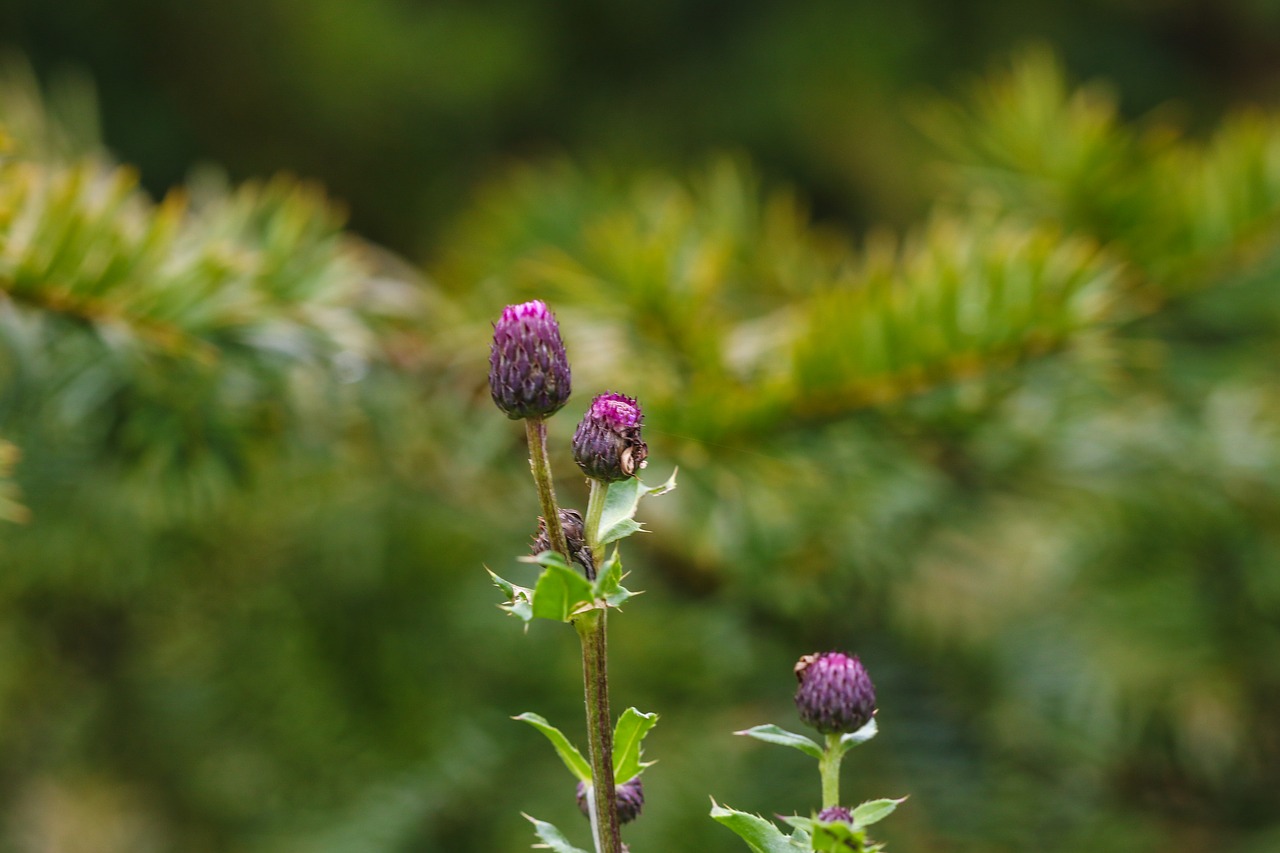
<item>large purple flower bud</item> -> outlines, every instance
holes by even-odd
[[[636,776],[624,783],[616,786],[617,811],[619,823],[624,825],[634,820],[640,815],[644,802],[643,789],[640,776]],[[583,814],[589,817],[587,806],[587,789],[585,783],[579,782],[576,789],[577,803]]]
[[[576,429],[572,444],[575,462],[589,478],[604,482],[618,482],[633,476],[644,464],[648,447],[641,438],[643,414],[636,400],[621,394],[611,392],[596,396]]]
[[[825,734],[848,733],[857,731],[872,719],[876,709],[874,685],[858,658],[838,652],[805,655],[797,663],[795,669],[799,684],[795,699],[801,720]]]
[[[507,306],[494,326],[494,334],[491,349],[489,378],[492,396],[498,407],[513,419],[550,416],[564,406],[571,392],[570,371],[557,320],[542,301],[534,300],[523,304]]]
[[[586,542],[584,520],[580,512],[574,509],[562,508],[559,512],[559,516],[568,547],[573,560],[581,566],[589,579],[594,579],[595,575],[592,553]],[[536,555],[552,549],[545,519],[539,516],[539,527],[532,546],[532,553]]]

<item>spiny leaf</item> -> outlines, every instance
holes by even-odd
[[[857,826],[866,826],[876,823],[889,815],[902,803],[908,798],[904,797],[895,799],[881,799],[865,802],[856,807],[851,813]]]
[[[656,713],[643,713],[631,706],[622,714],[615,726],[613,750],[613,763],[615,783],[623,784],[639,774],[653,762],[642,762],[642,741],[660,718]]]
[[[528,723],[543,733],[552,744],[563,762],[579,781],[590,783],[591,778],[590,765],[577,749],[560,730],[553,726],[544,718],[532,712],[527,712],[512,718]]]
[[[536,835],[543,843],[538,845],[534,845],[535,849],[549,849],[557,853],[588,853],[583,850],[572,845],[558,828],[551,824],[537,819],[527,814],[521,814],[534,825]]]
[[[550,562],[537,580],[531,600],[533,616],[558,621],[566,621],[592,603],[592,585],[576,570],[561,562]]]
[[[794,748],[814,758],[819,759],[823,758],[824,750],[820,745],[809,738],[803,735],[785,730],[773,724],[767,724],[736,732],[735,734],[754,738],[765,742],[787,746]]]
[[[856,746],[860,745],[875,737],[878,733],[878,725],[874,717],[863,726],[855,732],[842,734],[838,742],[838,748],[841,754]]]
[[[642,527],[633,520],[641,499],[648,496],[655,496],[667,493],[676,487],[676,471],[666,482],[656,486],[645,485],[637,476],[609,485],[601,518],[599,540],[603,545],[616,541],[641,531]]]
[[[713,798],[710,815],[713,819],[730,829],[743,839],[754,853],[794,853],[808,849],[808,845],[801,846],[796,840],[784,834],[777,826],[761,817],[718,805]]]

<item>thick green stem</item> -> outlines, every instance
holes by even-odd
[[[587,685],[588,720],[593,776],[595,815],[606,850],[610,853],[621,853],[621,838],[617,817],[615,781],[612,768],[613,736],[609,703],[607,660],[607,609],[600,609],[579,620],[577,625],[583,648],[584,678]],[[587,516],[585,520],[585,535],[597,573],[603,565],[606,548],[599,541],[599,529],[608,485],[595,480],[589,480],[590,487]]]
[[[589,480],[589,498],[587,514],[585,521],[585,533],[592,555],[593,562],[598,573],[603,564],[605,553],[605,546],[599,542],[599,529],[608,490],[608,484],[595,480]]]
[[[825,751],[819,765],[822,782],[822,801],[824,810],[839,805],[840,766],[843,756],[843,752],[840,747],[840,734],[827,734]]]
[[[592,766],[593,802],[595,809],[593,824],[599,831],[598,846],[604,853],[621,853],[621,837],[617,814],[616,791],[612,765],[613,735],[609,703],[607,669],[606,613],[603,608],[581,616],[575,622],[582,646],[588,732],[589,756]]]
[[[559,516],[559,509],[556,500],[546,445],[546,421],[538,416],[525,419],[526,430],[530,454],[530,464],[536,487],[552,550],[562,555],[569,565],[574,565]]]
[[[588,734],[589,758],[592,768],[594,813],[592,823],[595,846],[598,853],[622,853],[620,829],[617,817],[616,792],[612,766],[613,733],[608,694],[606,625],[606,610],[594,610],[578,617],[574,622],[582,644],[584,687]],[[559,515],[546,447],[546,424],[542,418],[529,418],[525,420],[530,454],[530,462],[552,549],[561,554],[569,564],[573,564]],[[602,562],[603,549],[597,542],[600,513],[603,507],[603,485],[597,497],[597,485],[593,480],[588,516],[596,504],[594,524],[587,527],[587,537],[597,566]]]

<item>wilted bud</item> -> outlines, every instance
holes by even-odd
[[[647,453],[647,446],[641,438],[643,414],[635,399],[619,394],[610,392],[596,397],[576,429],[572,444],[575,462],[589,478],[604,482],[618,482],[633,476],[643,466]]]
[[[817,815],[817,820],[829,823],[836,822],[842,822],[852,825],[854,821],[851,810],[845,807],[839,806],[835,806],[825,809]]]
[[[825,734],[856,732],[872,719],[875,712],[875,698],[874,685],[858,659],[838,652],[803,656],[794,669],[800,684],[795,699],[801,720]]]
[[[548,416],[562,408],[571,392],[570,371],[557,320],[542,301],[534,301],[506,307],[495,325],[491,350],[489,379],[492,397],[499,408],[513,419]]]
[[[571,556],[583,569],[588,579],[594,579],[595,575],[593,560],[590,548],[587,546],[583,516],[577,510],[564,508],[558,510],[561,524]],[[549,535],[547,531],[545,518],[539,517],[539,527],[532,546],[532,553],[535,555],[552,549]]]
[[[619,823],[624,825],[634,820],[640,815],[644,802],[643,789],[640,776],[636,776],[624,783],[616,786],[617,811]],[[576,791],[578,805],[583,814],[589,817],[587,805],[587,788],[585,783],[579,781]]]

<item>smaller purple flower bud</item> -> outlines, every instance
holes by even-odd
[[[589,478],[603,482],[618,482],[635,475],[644,465],[647,454],[647,446],[641,437],[643,414],[636,400],[621,394],[610,392],[595,397],[575,431],[572,444],[575,462]]]
[[[636,819],[640,815],[644,802],[643,789],[640,776],[636,776],[624,783],[616,786],[617,810],[619,824],[626,824]],[[584,815],[589,817],[587,806],[587,789],[585,783],[579,782],[576,790],[577,804]]]
[[[582,567],[587,578],[594,579],[595,573],[592,555],[586,541],[584,519],[580,512],[574,509],[562,508],[558,513],[569,550],[574,561]],[[534,538],[531,551],[535,555],[552,549],[546,526],[545,518],[540,516],[538,530]]]
[[[842,822],[852,825],[854,822],[851,810],[845,807],[839,806],[834,806],[823,810],[816,818],[820,821],[829,823],[834,822]]]
[[[517,305],[506,306],[495,325],[491,347],[489,381],[494,403],[512,419],[550,416],[564,406],[571,392],[570,368],[557,321],[543,301],[535,300]]]
[[[858,730],[871,720],[876,710],[874,685],[858,658],[838,652],[805,655],[796,664],[795,671],[799,684],[795,699],[801,720],[825,734],[850,733]]]

